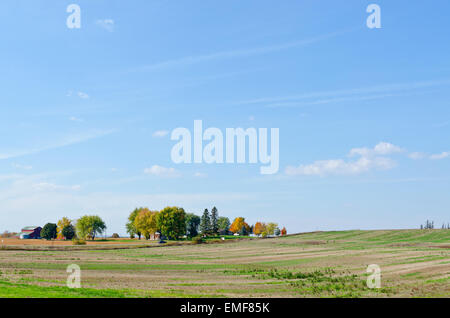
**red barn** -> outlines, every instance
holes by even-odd
[[[24,227],[19,235],[20,239],[39,239],[41,238],[40,235],[42,228],[37,226],[27,226],[29,227]]]

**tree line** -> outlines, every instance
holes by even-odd
[[[98,215],[86,215],[81,217],[77,220],[73,221],[66,217],[64,217],[56,223],[48,223],[41,229],[40,237],[48,240],[55,239],[65,239],[69,240],[76,239],[81,242],[89,239],[94,241],[97,236],[102,234],[107,228],[105,223]]]
[[[154,239],[158,233],[161,237],[165,237],[175,240],[185,236],[189,238],[193,238],[199,236],[208,236],[238,234],[244,236],[251,234],[260,235],[264,237],[271,235],[287,235],[286,228],[280,229],[276,223],[267,223],[258,222],[254,225],[250,226],[246,223],[244,217],[238,217],[231,223],[229,218],[220,216],[216,207],[211,208],[211,212],[206,208],[201,216],[192,213],[186,213],[183,208],[175,207],[167,207],[160,211],[152,211],[145,207],[135,209],[130,213],[126,226],[127,232],[131,238],[136,238]]]
[[[200,236],[205,237],[209,236],[238,234],[242,236],[246,236],[252,234],[263,237],[272,236],[287,235],[286,227],[280,230],[277,223],[268,223],[258,222],[254,225],[247,224],[244,217],[236,217],[232,223],[228,217],[219,216],[218,210],[215,206],[210,211],[206,208],[201,216],[191,213],[186,213],[184,209],[179,207],[167,207],[159,211],[149,209],[145,207],[133,209],[128,218],[126,225],[126,230],[131,238],[148,239],[156,239],[158,234],[160,238],[166,238],[172,240],[177,240],[183,237],[192,238]],[[97,215],[85,215],[76,220],[71,220],[65,216],[56,223],[48,223],[41,229],[40,237],[48,240],[57,239],[73,240],[82,243],[86,240],[93,240],[104,233],[107,227],[104,221]],[[112,237],[119,237],[116,233]]]
[[[425,225],[421,224],[420,229],[435,229],[434,221],[429,221],[428,219],[425,223]],[[441,229],[450,229],[450,223],[444,224],[446,223],[443,223]]]

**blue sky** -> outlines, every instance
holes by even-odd
[[[85,214],[99,214],[107,222],[109,234],[116,232],[123,234],[128,213],[137,206],[160,209],[168,205],[177,205],[197,214],[216,205],[220,214],[230,217],[245,216],[248,222],[275,221],[291,232],[344,229],[415,228],[430,218],[438,225],[450,221],[450,143],[450,27],[444,13],[450,10],[450,2],[374,1],[206,1],[7,0],[0,3],[0,31],[2,42],[0,53],[0,230],[18,231],[24,225],[42,225],[64,216],[74,219]],[[173,164],[169,153],[176,142],[170,140],[170,132],[177,127],[192,128],[195,119],[202,119],[204,127],[233,128],[280,128],[280,171],[275,175],[260,175],[259,165]],[[372,2],[381,6],[382,29],[366,28],[366,8]],[[81,6],[81,29],[68,29],[66,8],[71,2]]]

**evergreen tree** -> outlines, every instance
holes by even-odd
[[[248,235],[248,231],[245,225],[243,226],[242,227],[239,233],[240,236],[246,236]]]
[[[203,235],[207,235],[210,234],[211,230],[211,222],[210,215],[208,209],[205,209],[203,214],[201,218],[200,226],[200,230]]]
[[[214,208],[211,211],[211,230],[213,234],[217,234],[219,232],[218,221],[219,216],[218,215],[218,211],[216,207],[212,207]]]

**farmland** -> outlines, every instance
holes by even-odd
[[[269,239],[243,240],[194,245],[186,244],[162,245],[152,242],[141,242],[122,240],[115,242],[96,242],[74,249],[68,245],[53,246],[43,245],[46,249],[36,249],[37,241],[27,249],[7,249],[21,242],[10,242],[0,252],[0,297],[450,297],[450,230],[381,230],[377,231],[350,231],[309,233]],[[382,272],[381,289],[369,289],[366,285],[366,267],[372,263],[380,266]],[[82,289],[70,289],[66,287],[67,274],[66,269],[69,264],[78,264],[81,269]],[[111,246],[120,247],[114,250]]]

